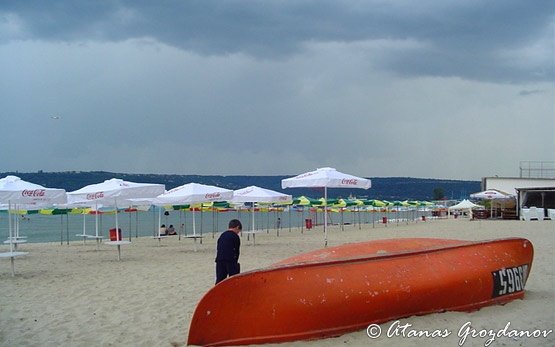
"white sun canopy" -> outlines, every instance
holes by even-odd
[[[89,185],[72,192],[68,192],[68,203],[71,204],[91,206],[102,204],[106,206],[110,206],[127,207],[132,204],[131,199],[144,199],[153,198],[163,193],[165,189],[164,185],[160,184],[144,183],[138,183],[126,181],[120,179],[112,178],[101,183]]]
[[[232,202],[236,203],[243,202],[254,202],[277,203],[287,203],[292,201],[292,196],[271,190],[255,186],[250,186],[234,191],[233,194]]]
[[[340,172],[333,168],[325,167],[327,168],[322,168],[293,177],[282,180],[282,188],[307,187],[345,188],[356,188],[367,189],[371,188],[371,180],[354,176]]]
[[[234,191],[233,196],[232,202],[235,203],[255,202],[268,203],[280,203],[284,204],[292,202],[292,196],[290,195],[263,188],[256,186],[250,186]],[[251,231],[255,231],[255,220],[254,216],[255,210],[253,205],[252,212],[252,227]],[[279,229],[277,232],[279,233]]]
[[[483,206],[477,205],[466,199],[463,200],[457,204],[449,207],[448,209],[451,210],[459,210],[468,209],[479,208],[483,208]]]
[[[154,202],[156,205],[173,204],[191,204],[218,201],[228,201],[232,199],[234,191],[214,186],[195,183],[189,183],[184,185],[177,187],[157,196]]]
[[[324,187],[324,228],[325,246],[327,246],[327,188],[354,188],[369,189],[371,186],[371,180],[347,174],[340,172],[333,168],[325,167],[290,178],[284,179],[282,181],[282,188],[313,187]]]
[[[9,226],[8,239],[10,247],[10,251],[0,253],[0,258],[10,258],[11,264],[12,276],[15,276],[15,268],[14,261],[15,257],[27,255],[27,252],[14,252],[14,243],[17,244],[18,230],[16,223],[16,231],[14,236],[14,227],[12,224],[12,219],[11,212],[12,208],[25,208],[25,209],[46,207],[58,204],[64,204],[67,199],[65,189],[47,188],[40,185],[25,181],[16,176],[7,176],[0,179],[0,206],[6,206],[9,212],[8,221]]]
[[[16,176],[7,176],[0,179],[0,203],[5,204],[23,204],[30,207],[33,206],[39,207],[50,206],[56,204],[62,204],[66,203],[66,193],[64,189],[48,188],[32,183],[25,181]]]
[[[470,195],[471,198],[480,199],[494,200],[497,199],[508,199],[515,198],[515,196],[498,190],[490,189],[491,190],[481,191],[483,192],[474,193]]]

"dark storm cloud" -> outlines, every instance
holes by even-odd
[[[404,50],[384,51],[378,60],[382,67],[400,75],[417,76],[453,76],[467,79],[512,82],[554,80],[555,63],[546,54],[553,53],[554,1],[547,1],[375,1],[252,1],[9,1],[0,6],[0,18],[10,16],[22,26],[15,38],[62,41],[101,40],[115,41],[146,37],[177,47],[207,55],[242,53],[265,59],[282,59],[302,49],[307,42],[350,42],[380,40],[419,42],[419,46]],[[522,62],[521,56],[510,54],[535,45],[537,39],[551,41],[550,52],[540,52],[537,61]]]
[[[0,171],[24,171],[97,170],[146,173],[233,174],[295,174],[327,165],[361,176],[409,176],[476,179],[490,174],[515,176],[519,160],[553,160],[554,154],[554,3],[546,1],[307,1],[0,1],[0,135],[5,147],[0,153]]]

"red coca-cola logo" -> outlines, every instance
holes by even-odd
[[[22,196],[25,197],[43,197],[45,194],[45,190],[43,189],[36,189],[34,190],[23,190],[22,192]]]
[[[347,185],[356,185],[357,183],[357,179],[342,179],[341,183]]]
[[[220,197],[220,193],[207,193],[205,196],[206,199],[215,199]]]
[[[97,192],[95,193],[91,193],[86,195],[86,199],[89,200],[94,200],[99,199],[104,197],[104,193],[102,192]]]

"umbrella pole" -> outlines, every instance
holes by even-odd
[[[60,220],[60,244],[63,245],[63,215],[60,215],[61,219]]]
[[[215,234],[216,228],[216,209],[213,204],[212,209],[212,222],[213,226],[212,231],[212,237],[213,239]]]
[[[98,241],[99,232],[98,223],[98,207],[96,202],[95,204],[95,235]]]
[[[183,210],[181,209],[179,209],[179,223],[180,225],[178,229],[178,240],[181,240],[181,236],[183,225],[182,218]]]
[[[98,214],[98,209],[97,202],[95,202],[95,229],[96,235],[97,251],[99,251],[100,240],[98,236],[99,236],[99,231]]]
[[[278,237],[279,237],[279,233],[281,226],[281,222],[279,222],[278,224],[278,217],[280,221],[281,221],[280,215],[276,208],[275,215],[275,223],[277,231],[276,232]]]
[[[10,243],[9,241],[10,247],[10,252],[12,252],[14,251],[13,246],[13,239],[12,220],[11,205],[11,201],[8,201],[8,212],[9,230],[9,234],[8,232]],[[12,274],[15,275],[13,270],[12,269]],[[13,262],[13,258],[12,256],[12,260]]]
[[[289,206],[289,212],[288,210],[289,218],[288,222],[289,226],[289,232],[291,232],[291,210],[292,206]]]
[[[255,203],[253,201],[252,206],[252,211],[251,215],[252,225],[251,231],[255,232],[255,211],[254,207]],[[253,236],[254,238],[254,233]]]
[[[11,201],[8,201],[8,209],[9,229],[9,235],[10,253],[14,252],[13,245],[13,236],[11,216]],[[15,277],[15,263],[14,258],[16,258],[12,256],[11,258],[10,256],[11,267],[12,277]]]
[[[131,242],[132,235],[131,230],[132,230],[132,226],[131,211],[128,212],[129,218],[129,241]],[[131,209],[131,207],[128,208]]]
[[[69,214],[66,208],[66,244],[69,245]]]
[[[328,244],[327,233],[327,209],[327,187],[324,187],[324,232],[325,242],[325,246],[326,248]]]
[[[270,207],[268,207],[268,211],[266,213],[266,234],[269,234],[270,232]],[[264,216],[263,214],[262,216]]]
[[[114,199],[115,211],[115,217],[116,235],[116,241],[119,241],[120,237],[119,227],[118,220],[118,214],[117,199]],[[121,261],[121,245],[119,244],[117,244],[118,256],[118,261]]]
[[[341,213],[341,230],[344,231],[344,212],[342,208]]]
[[[303,234],[304,228],[303,220],[304,218],[304,206],[303,208],[302,206],[301,211],[299,211],[300,215],[300,222],[301,234]]]
[[[83,214],[83,244],[85,244],[86,238],[86,216],[84,212]]]
[[[196,227],[195,212],[195,208],[193,205],[192,210],[192,214],[193,230],[193,235],[196,236]]]
[[[116,236],[116,240],[119,241],[119,232],[118,215],[117,201],[118,200],[114,199],[115,211],[115,218]],[[118,252],[119,250],[119,245],[118,247]]]
[[[19,209],[17,203],[14,207],[15,213],[13,216],[14,220],[13,235],[14,239],[17,239],[19,234]],[[16,246],[17,248],[17,245]]]
[[[159,245],[161,245],[161,232],[161,214],[162,208],[160,205],[158,216],[158,235]]]
[[[253,237],[253,245],[255,245],[255,212],[254,205],[255,207],[255,202],[252,202],[252,214],[251,212],[252,227],[251,229]],[[249,240],[249,238],[250,234],[247,235],[247,240]]]

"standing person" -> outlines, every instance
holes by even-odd
[[[240,265],[238,261],[240,253],[240,239],[238,235],[242,229],[242,225],[240,221],[235,218],[228,223],[228,230],[221,234],[217,242],[217,255],[215,260],[216,264],[216,284],[228,277],[240,273]]]

